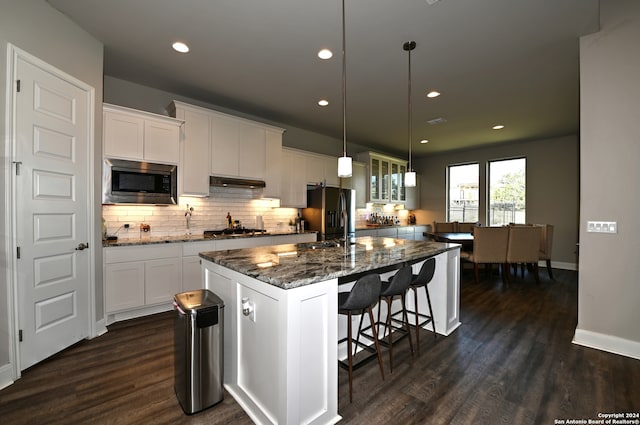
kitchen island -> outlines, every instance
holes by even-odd
[[[224,358],[224,383],[227,390],[255,422],[261,424],[331,424],[340,420],[337,410],[338,391],[337,376],[338,358],[347,355],[338,351],[337,340],[346,333],[346,320],[337,312],[337,292],[348,291],[358,277],[368,273],[380,273],[384,280],[402,266],[411,265],[416,274],[424,261],[431,257],[436,257],[436,271],[430,286],[437,334],[447,335],[459,326],[459,245],[424,241],[363,237],[345,248],[330,241],[201,253],[205,286],[225,301]],[[419,300],[420,310],[428,312],[426,301]],[[408,308],[413,309],[412,297],[408,297]]]

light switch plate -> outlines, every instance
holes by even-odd
[[[617,234],[617,222],[613,221],[587,221],[587,232],[594,233],[604,233]]]

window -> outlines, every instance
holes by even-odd
[[[489,208],[487,214],[487,221],[490,226],[496,226],[505,225],[511,223],[518,223],[522,224],[526,223],[526,211],[525,207],[526,191],[526,158],[491,161],[488,164],[489,185],[488,188],[489,197],[488,202]]]
[[[475,164],[453,165],[448,167],[448,202],[447,221],[472,222],[479,222],[478,204],[479,194],[479,166],[476,162]]]

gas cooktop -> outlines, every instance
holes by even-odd
[[[234,228],[228,228],[220,230],[208,230],[203,232],[204,238],[215,238],[221,236],[248,236],[263,235],[267,233],[265,229]]]

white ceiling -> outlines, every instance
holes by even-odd
[[[414,40],[418,45],[412,53],[412,113],[413,152],[416,156],[491,143],[542,138],[577,133],[579,128],[579,36],[599,30],[599,0],[441,0],[432,4],[432,0],[346,0],[347,140],[391,153],[404,153],[408,147],[407,75],[408,57],[402,46],[405,41]],[[342,17],[340,0],[47,0],[51,4],[105,44],[105,74],[272,120],[342,139]],[[192,50],[181,56],[170,48],[174,40],[185,41]],[[323,62],[315,55],[322,47],[334,50],[334,58]],[[423,94],[433,88],[443,95],[429,100]],[[448,121],[434,127],[426,121],[441,116]],[[323,109],[316,104],[323,97],[332,103]],[[490,128],[497,123],[507,126],[497,132]],[[425,138],[431,141],[424,146],[416,142]]]

